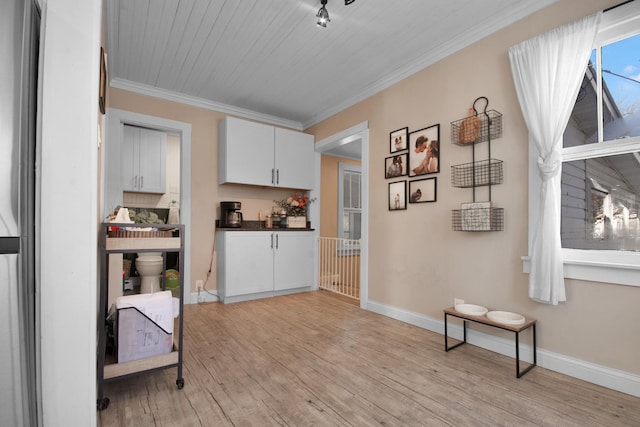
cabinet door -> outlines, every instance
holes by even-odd
[[[314,185],[314,167],[315,163],[314,152],[314,136],[307,134],[286,129],[275,128],[275,166],[277,173],[277,186],[286,188],[305,189],[313,189]]]
[[[225,297],[250,294],[268,291],[273,291],[273,251],[271,245],[273,232],[225,232],[223,247],[217,249],[224,252],[225,263],[223,267],[225,271],[224,277]]]
[[[122,191],[134,192],[165,193],[166,189],[166,134],[162,132],[127,125],[123,127],[123,141],[121,155]]]
[[[140,129],[139,150],[139,192],[156,193],[164,194],[166,191],[166,133],[148,129]]]
[[[138,164],[139,152],[139,147],[138,143],[140,135],[139,128],[126,125],[123,128],[123,139],[121,155],[121,165],[122,183],[123,191],[133,192],[134,191],[138,191],[138,182],[139,178],[138,174],[139,170]]]
[[[275,267],[274,290],[291,289],[310,286],[313,284],[314,264],[314,238],[313,233],[307,232],[296,232],[295,231],[274,233],[276,236],[276,245],[274,261]]]
[[[272,177],[274,173],[274,127],[238,119],[231,117],[226,117],[219,123],[219,183],[236,183],[266,186],[273,186]]]

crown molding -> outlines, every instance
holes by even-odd
[[[284,127],[299,131],[303,130],[302,124],[299,122],[257,112],[197,97],[187,95],[134,82],[125,79],[115,78],[109,81],[110,87],[166,100],[180,103],[208,110],[215,111],[243,118],[254,120],[272,125]]]

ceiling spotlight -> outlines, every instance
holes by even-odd
[[[354,3],[355,0],[345,0],[345,5],[349,5],[353,3]]]
[[[317,26],[322,27],[326,27],[328,22],[330,22],[329,14],[325,6],[327,4],[327,0],[321,0],[322,7],[321,5],[321,7],[318,11],[316,15],[317,19]]]

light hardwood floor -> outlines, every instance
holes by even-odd
[[[447,353],[441,335],[360,309],[351,302],[320,291],[227,305],[211,303],[185,306],[184,371],[185,387],[179,391],[175,385],[176,368],[167,369],[107,383],[104,394],[111,399],[110,407],[98,414],[102,426],[374,426],[640,426],[640,399],[536,367],[520,379],[515,378],[513,359],[468,344]]]

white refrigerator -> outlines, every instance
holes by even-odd
[[[38,426],[38,385],[37,313],[35,257],[36,232],[35,228],[36,178],[36,118],[40,13],[35,0],[0,0],[0,7],[0,426]]]

